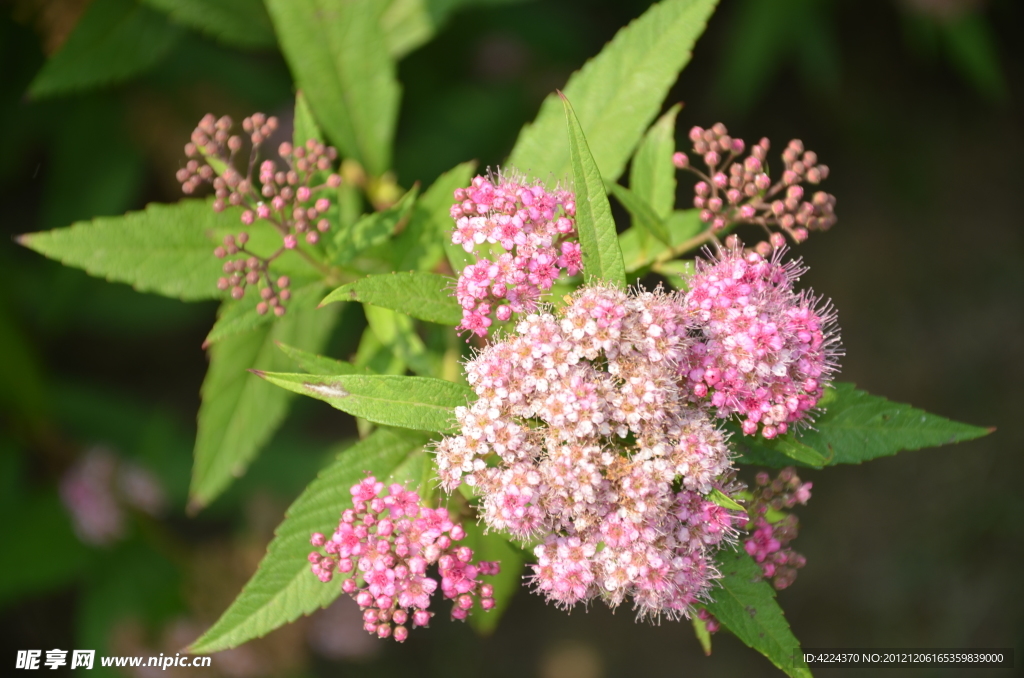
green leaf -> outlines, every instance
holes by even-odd
[[[732,510],[746,512],[745,508],[723,492],[714,487],[708,497],[708,498],[719,506]]]
[[[346,264],[365,250],[386,241],[394,232],[402,220],[408,217],[419,193],[415,187],[406,193],[398,203],[388,209],[367,215],[354,224],[352,228],[339,231],[334,241],[336,252],[333,258],[335,264]]]
[[[310,108],[306,97],[301,90],[296,92],[294,112],[293,138],[292,142],[294,147],[303,147],[308,140],[312,139],[323,143],[323,136]]]
[[[372,306],[365,306],[364,311],[370,328],[382,345],[392,352],[394,356],[420,376],[439,376],[440,366],[439,356],[431,354],[417,333],[412,319],[389,309]]]
[[[277,46],[273,29],[262,0],[142,0],[142,3],[166,13],[174,22],[196,30],[228,45],[244,48],[269,48]]]
[[[643,15],[619,31],[602,51],[571,76],[563,94],[574,103],[583,133],[594,143],[591,149],[601,176],[607,181],[617,180],[634,148],[659,110],[665,97],[689,59],[693,45],[701,34],[717,0],[666,0],[649,8]],[[569,144],[558,134],[561,123],[558,99],[553,94],[545,99],[535,121],[522,129],[507,164],[538,176],[552,175],[558,181],[570,174],[571,166]]]
[[[416,202],[405,229],[390,243],[393,253],[394,269],[400,271],[418,270],[422,271],[433,269],[445,255],[445,245],[450,243],[454,223],[450,215],[450,209],[454,203],[453,193],[458,188],[468,186],[476,168],[476,161],[469,161],[459,165],[438,177]],[[461,246],[455,245],[462,252]]]
[[[61,49],[46,62],[29,87],[28,94],[34,98],[63,95],[125,81],[151,68],[167,54],[179,36],[179,30],[170,24],[158,13],[132,0],[96,0],[90,4]]]
[[[670,235],[666,226],[650,205],[629,189],[618,184],[607,184],[610,191],[630,213],[634,224],[667,245],[670,243]]]
[[[334,407],[377,424],[428,431],[447,432],[455,429],[454,407],[467,405],[473,395],[472,390],[465,386],[433,378],[390,375],[350,375],[336,376],[256,372],[259,376],[284,389],[325,401]]]
[[[370,473],[385,482],[409,457],[411,452],[427,442],[421,434],[379,429],[364,440],[338,454],[334,462],[324,469],[289,508],[255,574],[221,618],[189,648],[190,652],[206,654],[237,646],[327,605],[341,593],[339,583],[323,584],[310,571],[307,556],[311,550],[309,539],[313,531],[330,532],[337,524],[343,510],[352,506],[349,488]]]
[[[622,254],[602,179],[568,98],[563,98],[564,110],[568,132],[576,205],[576,228],[580,241],[585,278],[588,284],[603,282],[619,288],[625,288],[626,277]]]
[[[151,204],[143,211],[116,217],[105,217],[59,229],[22,235],[18,242],[48,257],[113,282],[124,282],[143,292],[152,292],[188,301],[223,297],[224,293],[217,289],[216,283],[221,274],[222,262],[213,255],[215,244],[212,234],[217,229],[237,226],[238,212],[234,209],[215,214],[209,201],[185,200],[171,205]]]
[[[966,441],[985,436],[994,430],[953,421],[904,404],[892,402],[858,389],[852,383],[838,383],[824,395],[818,406],[826,410],[813,424],[813,428],[799,435],[799,442],[818,451],[830,465],[845,463],[857,464],[882,456],[889,456],[903,450],[914,450]]]
[[[706,656],[710,656],[712,652],[712,645],[711,636],[707,629],[706,622],[694,613],[691,618],[692,625],[696,636]]]
[[[793,678],[809,678],[811,673],[799,651],[800,643],[792,633],[782,610],[775,599],[775,591],[762,577],[760,567],[742,550],[721,551],[718,558],[719,569],[723,576],[719,581],[720,587],[712,591],[713,600],[706,608],[726,627],[748,646],[762,653],[777,667]]]
[[[327,134],[344,156],[356,159],[373,175],[379,176],[390,167],[394,134],[400,96],[400,86],[396,78],[396,68],[390,56],[379,24],[380,4],[377,0],[265,0],[283,52],[298,86],[308,98],[309,105]]]
[[[649,205],[657,216],[663,219],[672,213],[676,197],[676,168],[672,162],[672,156],[675,151],[675,133],[676,117],[682,105],[676,104],[649,128],[633,157],[630,170],[630,190]]]
[[[218,318],[202,345],[204,349],[227,337],[253,330],[276,320],[276,316],[271,311],[260,316],[256,308],[261,299],[252,289],[242,299],[225,301],[218,310]],[[296,308],[310,308],[316,305],[324,290],[324,285],[320,280],[306,285],[294,286],[289,306]]]
[[[315,354],[278,342],[277,346],[299,367],[309,373],[316,374],[342,375],[367,373],[367,369],[358,367],[350,363]]]
[[[322,301],[321,305],[339,301],[357,301],[401,312],[419,319],[451,326],[458,325],[462,317],[462,309],[452,295],[453,279],[432,273],[409,272],[370,276],[337,288]]]
[[[282,342],[315,352],[321,349],[337,319],[336,309],[299,308],[293,304],[286,315],[272,324],[226,338],[213,345],[210,351],[210,367],[202,386],[193,474],[190,492],[190,510],[197,510],[209,504],[237,477],[243,474],[257,453],[270,439],[286,416],[289,398],[288,393],[275,388],[248,373],[249,369],[274,370],[288,367],[289,360],[274,344]]]
[[[525,560],[523,552],[509,543],[507,539],[495,532],[485,534],[482,526],[470,519],[462,523],[467,535],[464,543],[473,549],[474,559],[478,561],[500,561],[500,571],[498,575],[484,578],[485,583],[491,584],[494,589],[495,607],[488,612],[476,607],[468,618],[469,623],[479,634],[486,635],[493,633],[514,595],[523,585],[522,576]]]

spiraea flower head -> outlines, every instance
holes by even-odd
[[[784,169],[780,178],[772,182],[766,158],[771,144],[766,137],[753,145],[745,158],[746,143],[741,139],[730,136],[724,124],[718,122],[710,128],[693,127],[689,134],[693,153],[699,157],[707,169],[706,173],[696,168],[686,153],[676,152],[672,159],[677,168],[693,173],[698,177],[693,204],[700,211],[700,218],[718,233],[736,222],[757,224],[764,228],[769,237],[754,248],[764,255],[786,244],[784,233],[795,243],[804,242],[811,231],[829,229],[835,222],[835,197],[823,191],[807,192],[802,184],[817,185],[828,177],[829,167],[819,163],[817,154],[805,148],[801,140],[791,140],[782,154]]]
[[[572,276],[582,268],[581,252],[574,238],[575,199],[572,192],[558,189],[549,192],[539,181],[529,182],[513,173],[501,173],[491,176],[476,176],[469,187],[456,189],[451,214],[456,223],[451,238],[469,254],[489,243],[504,251],[491,259],[482,256],[465,268],[459,278],[455,293],[463,309],[463,319],[458,329],[486,337],[494,315],[500,321],[508,320],[513,313],[533,312],[542,293],[549,290],[564,268]]]
[[[269,265],[286,250],[295,249],[303,242],[312,247],[331,226],[326,214],[332,204],[328,196],[341,184],[341,176],[331,171],[338,151],[311,138],[301,147],[284,141],[277,150],[282,166],[272,159],[265,159],[257,165],[261,147],[278,129],[278,119],[256,112],[243,120],[242,127],[249,140],[248,158],[243,161],[244,173],[234,166],[245,144],[244,137],[230,133],[235,123],[227,115],[217,119],[210,113],[200,121],[185,149],[188,162],[176,175],[184,193],[193,195],[204,182],[212,185],[215,197],[212,208],[219,213],[229,206],[241,207],[240,221],[247,227],[261,221],[269,224],[281,235],[281,247],[274,253],[263,257],[248,249],[249,235],[246,231],[225,237],[223,244],[214,250],[215,257],[226,259],[217,287],[230,293],[233,299],[242,299],[248,286],[260,287],[257,313],[283,315],[291,293],[288,287],[288,278],[273,276]]]
[[[400,643],[407,638],[410,627],[426,626],[434,613],[429,610],[431,596],[439,586],[444,597],[453,600],[452,619],[465,619],[477,604],[486,611],[494,607],[493,588],[479,578],[498,574],[501,566],[496,562],[474,562],[472,548],[457,544],[467,535],[462,527],[452,522],[446,508],[431,509],[422,505],[418,494],[396,483],[388,487],[370,476],[351,488],[353,507],[344,511],[336,531],[330,537],[314,532],[310,543],[319,549],[308,554],[312,572],[323,582],[330,582],[336,574],[343,574],[342,590],[354,598],[362,610],[365,630],[382,638],[392,637]],[[436,566],[440,581],[427,571]]]
[[[480,513],[486,525],[525,541],[539,539],[532,579],[535,589],[563,608],[599,598],[614,608],[629,598],[641,616],[688,616],[694,603],[706,597],[717,575],[712,559],[716,550],[735,535],[735,516],[707,497],[732,467],[724,437],[703,408],[688,402],[687,390],[679,388],[679,370],[692,346],[692,325],[682,296],[661,291],[628,293],[607,287],[585,287],[569,298],[567,307],[556,313],[540,307],[520,320],[511,334],[490,344],[467,364],[467,378],[479,398],[471,406],[456,409],[462,434],[444,439],[438,446],[436,460],[443,486],[450,491],[464,481],[481,491]]]
[[[807,291],[796,293],[793,285],[805,270],[799,260],[783,262],[784,249],[777,250],[769,259],[754,251],[745,251],[736,240],[710,260],[698,260],[683,303],[693,319],[696,340],[681,367],[692,401],[711,403],[718,417],[740,416],[744,434],[759,432],[768,439],[784,433],[795,423],[807,421],[837,368],[836,359],[842,354],[834,309]]]

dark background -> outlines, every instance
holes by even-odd
[[[1021,107],[1023,6],[1011,0],[724,0],[667,103],[685,101],[678,133],[721,120],[749,143],[768,135],[777,151],[797,135],[833,170],[825,188],[837,196],[838,225],[798,249],[812,269],[804,281],[836,302],[846,353],[841,378],[877,394],[966,422],[998,427],[987,439],[945,448],[911,452],[861,465],[801,473],[815,485],[795,547],[809,559],[794,586],[778,595],[796,635],[806,647],[1017,647],[1017,667],[1024,665],[1024,510],[1021,412],[1024,408],[1024,115]],[[100,654],[173,654],[216,618],[250,575],[285,507],[314,475],[340,434],[352,431],[344,416],[314,402],[297,402],[289,422],[242,480],[197,519],[183,515],[198,395],[207,362],[200,344],[215,315],[214,302],[187,305],[90,278],[16,246],[10,236],[179,199],[173,173],[183,162],[181,146],[202,113],[288,112],[292,104],[291,80],[280,56],[274,51],[237,52],[188,31],[153,69],[131,82],[76,96],[34,102],[23,96],[29,82],[70,29],[86,2],[22,0],[0,4],[0,416],[0,661],[10,668],[18,648],[96,648]],[[567,615],[521,590],[494,636],[480,640],[465,625],[439,621],[404,644],[364,642],[347,609],[334,609],[220,657],[195,675],[467,675],[574,677],[657,675],[777,675],[771,664],[724,632],[714,637],[714,656],[705,659],[687,623],[637,624],[627,609],[613,615],[602,606]],[[396,150],[399,183],[425,182],[466,158],[497,166],[542,98],[650,3],[551,0],[465,10],[399,66],[404,92]],[[127,539],[104,549],[78,543],[55,496],[57,481],[83,452],[99,443],[151,469],[166,487],[172,507],[161,521],[135,517]],[[330,352],[345,358],[365,323],[356,310],[347,312]],[[973,675],[970,670],[899,669],[890,675]],[[821,676],[866,675],[867,671],[832,669]]]

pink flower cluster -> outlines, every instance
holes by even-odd
[[[746,252],[735,242],[712,261],[699,260],[685,299],[686,312],[694,318],[699,337],[694,343],[683,367],[692,400],[700,402],[708,399],[719,417],[741,416],[743,433],[750,435],[759,430],[766,439],[786,432],[791,424],[807,420],[837,366],[836,359],[841,353],[833,309],[806,292],[796,293],[792,286],[805,270],[798,261],[782,262],[783,249],[768,259],[755,252]]]
[[[769,579],[775,588],[780,590],[791,585],[797,576],[797,570],[807,564],[804,556],[787,546],[797,536],[799,525],[797,517],[790,513],[779,518],[779,512],[799,504],[805,504],[809,500],[812,483],[802,483],[791,466],[782,470],[774,481],[764,472],[759,473],[756,480],[758,489],[748,507],[750,518],[746,528],[752,535],[744,541],[744,549],[760,566],[765,577]],[[774,521],[767,520],[768,511],[774,511]]]
[[[732,467],[724,438],[703,408],[688,405],[686,391],[678,388],[680,366],[691,349],[690,323],[682,297],[660,291],[633,294],[594,286],[577,291],[559,313],[537,312],[523,318],[509,337],[489,345],[467,365],[467,378],[479,398],[469,407],[456,408],[462,434],[446,438],[438,444],[436,460],[443,486],[451,492],[464,480],[482,494],[480,510],[487,525],[524,541],[541,538],[532,580],[537,590],[562,607],[599,598],[614,608],[630,597],[640,616],[688,616],[694,603],[706,597],[716,576],[713,554],[735,534],[733,515],[706,497]]]
[[[456,601],[451,613],[453,619],[465,619],[477,602],[485,611],[494,607],[493,586],[481,582],[479,577],[498,574],[501,566],[496,562],[473,562],[473,550],[467,546],[455,545],[467,535],[461,526],[452,522],[445,508],[432,509],[422,506],[419,494],[394,483],[389,488],[372,477],[368,477],[351,488],[353,507],[344,511],[337,529],[329,539],[320,533],[313,533],[311,543],[320,549],[309,553],[312,572],[323,582],[331,581],[335,573],[350,574],[342,583],[342,590],[353,597],[363,611],[364,629],[382,638],[392,636],[401,643],[408,637],[408,627],[426,626],[433,615],[429,610],[431,594],[438,588],[437,580],[427,576],[427,567],[437,565],[443,597]]]
[[[563,190],[547,191],[540,182],[529,184],[515,176],[499,175],[495,177],[476,176],[469,187],[457,189],[451,215],[456,223],[451,240],[469,252],[486,243],[499,245],[504,251],[493,260],[482,257],[464,269],[457,283],[456,296],[463,309],[463,320],[458,329],[485,337],[492,322],[491,315],[504,322],[513,314],[533,311],[542,292],[550,289],[563,268],[573,275],[583,268],[579,244],[568,239],[574,235],[575,198],[572,192]]]

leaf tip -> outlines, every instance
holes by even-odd
[[[31,241],[33,234],[31,233],[21,234],[12,236],[12,240],[18,244],[22,246],[31,248]]]
[[[253,374],[261,378],[265,378],[266,373],[264,371],[252,368],[251,367],[248,371]]]
[[[186,508],[186,515],[190,517],[195,517],[206,505],[206,503],[193,494],[189,499]]]

